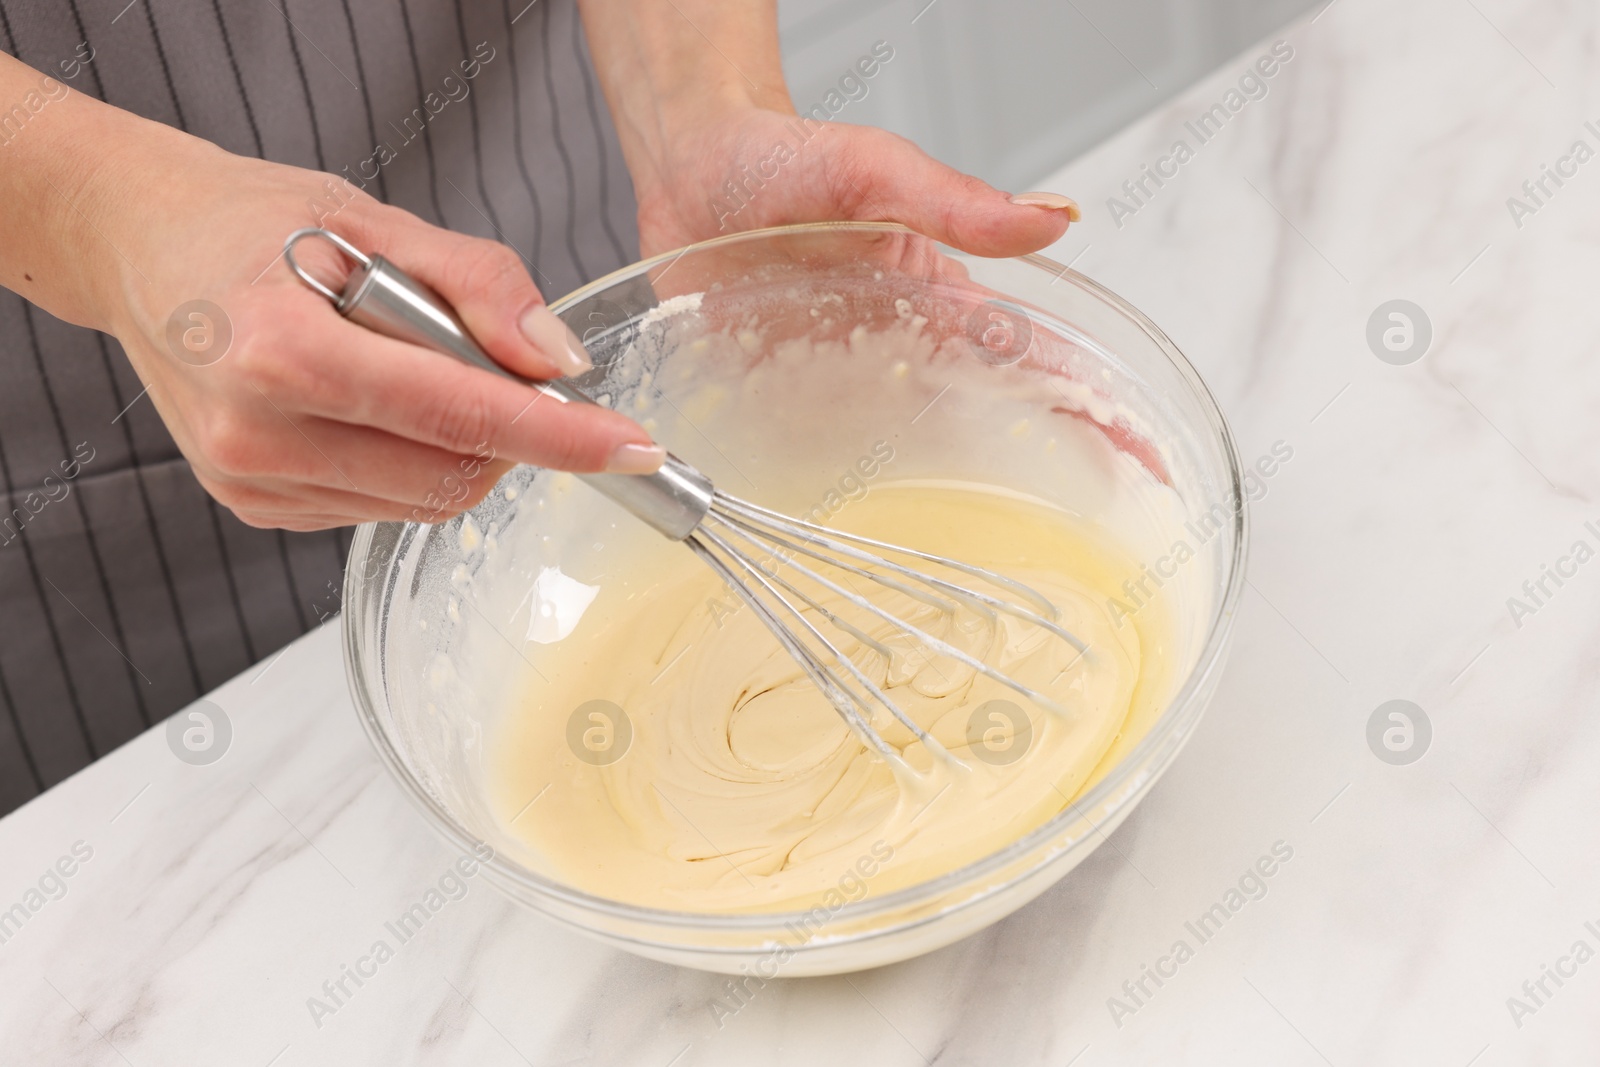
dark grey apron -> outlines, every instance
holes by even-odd
[[[633,197],[571,0],[23,0],[0,0],[0,48],[86,94],[217,143],[231,152],[348,175],[379,198],[460,232],[505,239],[534,262],[534,278],[550,299],[637,257]],[[113,338],[65,324],[0,289],[0,813],[7,812],[270,653],[339,609],[338,589],[349,530],[299,535],[248,528],[202,492]]]

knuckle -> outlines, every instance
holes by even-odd
[[[824,184],[831,202],[837,205],[846,218],[855,217],[867,194],[861,182],[867,178],[862,172],[854,155],[835,153],[822,158],[822,169]]]
[[[571,470],[585,466],[586,455],[573,435],[564,435],[553,441],[553,456],[550,464],[558,469]]]
[[[204,422],[200,435],[200,448],[209,466],[224,478],[237,478],[248,477],[259,472],[260,449],[257,444],[256,435],[247,422],[235,413],[226,411],[215,413]]]
[[[563,426],[550,432],[543,442],[547,465],[555,469],[568,470],[583,470],[598,469],[601,464],[594,461],[593,450],[574,427]]]
[[[479,443],[492,438],[496,420],[491,406],[487,399],[475,392],[456,390],[439,392],[430,397],[425,408],[419,414],[418,426],[425,437],[443,448],[458,452],[471,452]]]
[[[821,156],[822,172],[825,185],[832,199],[848,217],[854,217],[869,209],[881,212],[877,205],[879,188],[885,173],[882,164],[886,161],[900,162],[896,159],[910,142],[894,134],[879,130],[849,129],[842,132],[847,135],[837,149]]]
[[[254,332],[243,339],[234,354],[234,372],[247,389],[260,391],[269,396],[280,396],[284,394],[283,382],[287,373],[282,352],[274,345],[262,339],[260,333]]]
[[[268,351],[269,345],[263,341],[264,322],[254,321],[254,316],[247,318],[241,315],[235,319],[236,334],[233,346],[228,355],[229,368],[233,374],[247,385],[257,384],[262,370],[271,363]]]
[[[448,257],[443,268],[446,281],[454,291],[465,293],[495,293],[527,283],[527,277],[520,256],[506,245],[484,239],[471,239],[462,243]]]
[[[257,355],[247,370],[246,381],[268,399],[279,405],[287,404],[302,410],[326,410],[338,402],[331,391],[328,376],[309,353],[283,345],[268,354]]]
[[[284,367],[302,370],[318,347],[316,342],[326,336],[329,325],[338,321],[337,313],[324,300],[296,282],[287,299],[271,294],[242,301],[234,320],[235,336],[229,359],[235,361],[236,372],[245,376],[247,381],[268,382]]]

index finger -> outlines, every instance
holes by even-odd
[[[294,301],[279,310],[300,320],[278,335],[290,339],[288,348],[259,369],[262,392],[307,414],[373,428],[460,454],[488,445],[511,461],[580,472],[648,473],[658,468],[666,454],[635,421],[599,405],[570,402],[539,387],[460,363],[450,356],[384,336],[342,318],[322,301],[308,293],[309,301]]]

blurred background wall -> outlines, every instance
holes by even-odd
[[[778,0],[785,67],[796,105],[803,112],[830,99],[847,101],[835,117],[838,121],[877,125],[911,138],[935,157],[1008,190],[1019,192],[1300,14],[1327,0],[932,0],[796,0]],[[839,82],[881,40],[894,54],[870,79],[846,85],[860,99],[849,99]]]

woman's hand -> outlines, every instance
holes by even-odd
[[[1027,193],[1014,197],[934,160],[908,140],[883,130],[799,117],[789,108],[736,103],[716,112],[699,111],[691,125],[676,126],[643,180],[636,174],[641,244],[646,255],[742,230],[800,222],[839,220],[898,222],[945,244],[982,256],[1014,256],[1036,251],[1058,240],[1079,216],[1075,202],[1053,193]]]
[[[352,324],[292,275],[278,254],[286,234],[310,221],[308,202],[330,203],[326,176],[235,157],[203,145],[180,188],[161,198],[165,214],[132,229],[124,249],[143,274],[125,269],[115,331],[201,483],[248,523],[309,529],[377,519],[436,520],[476,504],[513,461],[580,471],[649,471],[660,465],[661,454],[641,427],[611,410],[560,404],[528,388]],[[515,252],[503,245],[441,230],[344,186],[345,206],[323,223],[358,248],[381,255],[452,303],[475,338],[501,365],[524,377],[548,379],[588,369],[582,345],[548,309]],[[169,334],[172,310],[195,296],[214,302],[231,322],[232,346],[212,364],[200,322],[198,359],[185,360],[181,337],[175,353]],[[336,280],[345,270],[322,242],[307,241],[296,250],[309,271]]]
[[[503,245],[442,230],[362,194],[341,178],[231,155],[207,143],[72,94],[48,107],[7,152],[33,154],[0,177],[0,201],[31,173],[40,177],[30,208],[0,205],[0,223],[16,221],[20,240],[0,250],[0,280],[58,315],[116,335],[200,482],[249,524],[307,530],[371,520],[442,519],[474,505],[512,462],[583,471],[648,472],[665,455],[640,426],[615,411],[553,402],[535,390],[354,325],[292,275],[280,254],[286,236],[300,227],[323,224],[363,250],[380,254],[451,302],[478,341],[499,363],[523,377],[549,379],[587,368],[583,346],[549,310],[517,255]],[[324,242],[307,241],[296,249],[307,269],[339,287],[345,269]]]
[[[775,3],[746,0],[579,0],[595,63],[635,186],[643,251],[646,256],[728,233],[780,224],[840,220],[899,222],[929,237],[980,256],[1013,256],[1035,251],[1059,239],[1079,212],[1073,201],[1053,193],[1028,193],[1014,197],[933,160],[909,141],[885,131],[797,116],[783,79]],[[873,50],[873,62],[889,62],[893,51],[882,41]]]

